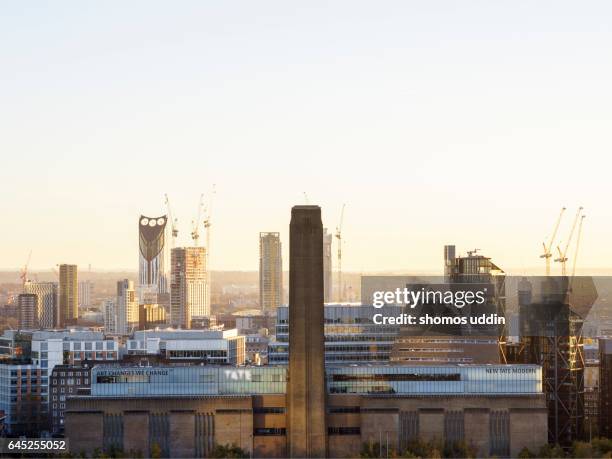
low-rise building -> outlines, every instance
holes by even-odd
[[[245,336],[239,335],[237,329],[227,330],[196,330],[167,329],[163,330],[136,331],[131,339],[127,341],[127,355],[157,355],[170,362],[217,363],[221,364],[242,365],[245,360]]]
[[[4,428],[7,434],[14,436],[21,435],[38,437],[42,431],[48,430],[48,383],[47,370],[35,365],[21,361],[3,360],[0,364],[0,411],[4,413]]]
[[[66,399],[73,396],[90,394],[91,378],[91,367],[85,363],[83,366],[67,365],[56,365],[53,369],[49,382],[49,407],[51,430],[53,434],[62,434],[64,431],[64,414],[66,406]]]

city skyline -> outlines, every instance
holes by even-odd
[[[5,69],[0,86],[3,166],[1,213],[11,220],[2,227],[2,269],[19,269],[32,251],[31,269],[49,269],[61,262],[106,269],[137,269],[134,221],[140,215],[165,215],[164,194],[168,194],[180,226],[179,245],[185,245],[200,195],[217,186],[212,218],[211,269],[257,269],[259,231],[280,232],[282,240],[288,237],[286,209],[307,199],[322,206],[324,226],[333,232],[345,202],[343,270],[350,271],[437,269],[443,244],[480,248],[506,268],[538,267],[542,241],[550,236],[559,208],[584,206],[587,215],[579,265],[592,268],[612,268],[609,166],[612,62],[607,57],[612,38],[607,22],[612,4],[594,1],[579,10],[570,2],[529,4],[528,13],[514,4],[446,3],[439,4],[390,2],[374,7],[365,2],[312,3],[299,8],[278,2],[209,7],[192,1],[172,6],[154,2],[120,5],[87,5],[68,1],[61,5],[4,4],[0,18],[0,39],[9,45],[0,50]],[[568,235],[567,218],[561,236]]]

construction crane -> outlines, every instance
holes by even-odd
[[[211,192],[209,198],[209,202],[205,214],[205,218],[203,223],[206,233],[206,250],[205,254],[206,266],[206,303],[210,309],[211,305],[211,269],[210,265],[211,231],[211,226],[212,210],[213,200],[216,193],[216,185],[213,183]]]
[[[547,246],[546,242],[543,242],[544,253],[539,257],[545,259],[546,265],[546,276],[550,276],[550,260],[552,256],[551,249],[557,234],[558,230],[563,214],[567,207],[562,207],[559,216],[557,220],[551,237]]]
[[[202,193],[199,200],[197,212],[197,216],[195,220],[192,220],[192,226],[191,237],[195,246],[197,247],[199,242],[199,227],[202,211],[204,207],[204,196]]]
[[[558,245],[557,250],[560,256],[553,261],[561,263],[562,276],[567,276],[566,263],[568,261],[567,254],[568,250],[572,240],[578,220],[583,209],[583,207],[579,207],[576,213],[570,232],[563,251],[561,249]]]
[[[32,250],[30,250],[27,260],[23,268],[21,269],[20,274],[20,278],[22,283],[22,287],[25,287],[25,283],[27,282],[28,278],[28,269],[31,258],[32,252]]]
[[[304,200],[306,205],[309,205],[309,199],[308,195],[306,191],[303,192]]]
[[[335,236],[338,242],[337,250],[338,282],[338,288],[339,292],[338,297],[338,301],[342,302],[344,297],[343,292],[342,265],[342,232],[343,220],[344,216],[345,204],[343,204],[342,207],[338,226],[336,227],[336,231]]]
[[[478,251],[482,250],[478,248],[476,248],[472,250],[467,252],[468,256],[468,257],[472,258],[471,257],[477,256]]]
[[[170,220],[171,226],[172,243],[171,247],[174,248],[176,244],[176,240],[178,236],[178,232],[177,225],[178,221],[177,219],[173,217],[173,215],[169,199],[167,194],[165,194],[165,203],[167,208],[169,220]]]
[[[583,222],[586,216],[587,215],[582,215],[581,217],[579,226],[578,231],[576,244],[573,262],[572,271],[572,278],[575,276],[577,259],[579,251],[581,239],[582,232]]]

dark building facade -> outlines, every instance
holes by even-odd
[[[599,387],[600,402],[599,405],[599,435],[612,439],[612,339],[608,338],[599,340],[599,348],[600,356],[599,360],[600,364]]]
[[[520,330],[520,348],[517,354],[519,363],[537,364],[542,366],[544,391],[547,395],[549,436],[549,442],[567,447],[571,445],[573,441],[585,438],[584,426],[585,422],[585,361],[583,353],[582,325],[597,295],[592,279],[588,277],[574,278],[549,276],[524,279],[518,284],[518,295]]]
[[[325,457],[327,450],[325,414],[326,399],[324,353],[324,325],[323,234],[323,227],[321,217],[321,208],[317,206],[294,206],[292,210],[290,226],[289,314],[291,327],[289,337],[290,348],[289,357],[289,382],[287,390],[288,426],[289,457]]]
[[[83,366],[77,365],[56,365],[53,369],[49,383],[50,389],[49,399],[51,432],[55,434],[62,434],[64,431],[66,402],[67,398],[79,395],[89,395],[91,383],[91,367],[85,363]]]

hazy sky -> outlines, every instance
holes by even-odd
[[[287,253],[290,206],[304,202],[303,192],[323,208],[325,225],[335,228],[343,201],[347,204],[344,227],[344,265],[349,270],[441,269],[442,244],[456,243],[460,252],[477,247],[503,267],[519,269],[540,265],[541,242],[549,235],[561,205],[569,206],[566,225],[578,204],[588,213],[579,264],[590,267],[612,267],[611,147],[612,143],[612,2],[446,1],[222,2],[86,1],[0,2],[0,213],[0,269],[14,269],[24,263],[31,249],[33,269],[49,269],[57,263],[69,262],[100,269],[137,269],[137,216],[164,214],[163,194],[168,192],[186,242],[199,194],[218,186],[214,205],[212,262],[215,269],[258,269],[258,231],[281,231]]]

